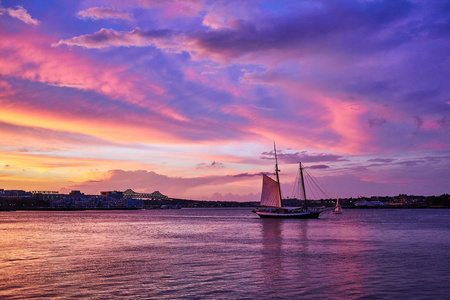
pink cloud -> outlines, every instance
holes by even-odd
[[[123,67],[115,67],[101,66],[102,71],[95,71],[101,67],[87,59],[78,57],[71,53],[65,51],[61,51],[48,47],[49,41],[47,37],[34,33],[33,34],[13,35],[4,34],[0,44],[2,52],[6,54],[0,61],[1,68],[0,69],[1,74],[55,85],[75,87],[79,89],[88,90],[93,90],[103,93],[101,89],[110,86],[115,86],[121,80],[113,74],[123,73]],[[122,97],[124,92],[116,91]],[[141,99],[142,96],[134,95]]]
[[[14,35],[4,34],[0,44],[0,49],[5,55],[0,58],[0,74],[9,77],[14,77],[59,87],[64,87],[84,91],[92,91],[107,96],[111,103],[104,107],[100,107],[81,97],[74,98],[62,109],[56,109],[63,102],[57,102],[51,107],[47,106],[48,101],[27,101],[15,99],[14,92],[5,81],[3,91],[12,93],[0,109],[1,115],[0,120],[14,125],[33,126],[37,124],[41,127],[47,129],[57,128],[63,131],[70,131],[102,138],[116,140],[148,142],[171,143],[190,140],[190,138],[200,136],[204,138],[211,137],[214,131],[211,126],[216,126],[217,121],[205,118],[202,122],[193,123],[191,119],[179,110],[169,105],[166,101],[165,89],[155,83],[151,79],[128,72],[123,65],[114,66],[103,64],[81,57],[75,52],[70,52],[65,49],[48,47],[50,39],[37,33]],[[141,108],[147,117],[137,116],[135,112],[124,114],[120,113],[120,103],[124,101]],[[72,113],[68,108],[86,112],[82,114]],[[36,99],[41,96],[35,95]]]
[[[200,12],[203,8],[203,4],[202,1],[180,0],[182,1],[163,1],[164,5],[162,7],[164,16],[168,17],[189,16],[189,17],[198,16]]]
[[[244,118],[249,121],[244,124],[239,125],[240,130],[246,132],[249,138],[256,139],[277,141],[277,143],[288,145],[302,149],[307,149],[315,147],[324,146],[320,144],[322,141],[313,136],[317,130],[308,126],[294,123],[288,119],[283,119],[282,115],[278,118],[273,118],[270,114],[268,115],[266,109],[261,109],[248,105],[231,105],[222,107],[222,112],[232,115]],[[272,115],[279,115],[281,111],[274,110]]]
[[[14,93],[11,85],[7,82],[3,80],[0,80],[0,97],[4,97],[12,95]]]
[[[371,138],[365,127],[360,125],[364,124],[361,117],[366,113],[366,109],[363,105],[340,100],[336,98],[322,98],[322,103],[329,113],[330,123],[330,129],[339,134],[340,138],[337,149],[338,150],[353,154],[360,154],[364,151],[372,151],[370,144]]]
[[[429,119],[423,119],[423,123],[421,126],[422,129],[427,130],[439,130],[445,128],[445,125],[449,126],[448,125],[443,122],[440,122],[440,120],[435,120],[427,118]]]
[[[132,19],[131,14],[127,12],[123,12],[112,8],[104,7],[92,7],[85,10],[81,11],[77,13],[77,16],[84,19],[91,19],[95,20],[102,19],[120,19],[127,20],[131,21]]]
[[[96,5],[113,6],[118,8],[127,9],[141,8],[148,9],[154,9],[159,11],[161,15],[165,18],[188,17],[195,17],[199,16],[201,12],[205,9],[205,1],[201,0],[141,0],[129,0],[125,1],[119,0],[97,0],[94,2]]]
[[[15,8],[17,9],[9,8],[0,8],[0,13],[3,11],[8,13],[10,17],[16,18],[20,20],[29,25],[38,25],[39,21],[35,19],[32,18],[28,13],[26,9],[25,9],[20,5]]]
[[[71,52],[48,47],[49,39],[36,33],[27,35],[12,35],[4,34],[0,44],[0,50],[5,54],[0,60],[0,74],[45,83],[56,86],[73,88],[83,90],[91,90],[106,95],[112,99],[120,99],[152,109],[158,114],[180,121],[189,121],[186,117],[181,113],[152,97],[160,97],[165,93],[165,89],[151,80],[126,72],[125,66],[100,65],[86,58],[82,58]],[[146,85],[140,84],[144,80]]]
[[[203,25],[207,26],[215,30],[224,29],[237,28],[239,24],[238,25],[238,20],[235,16],[229,15],[225,10],[224,12],[222,8],[218,10],[213,10],[208,13],[203,19]]]
[[[282,97],[284,106],[288,108],[288,115],[297,115],[296,126],[290,130],[286,127],[284,135],[295,140],[296,135],[301,137],[303,149],[313,147],[324,149],[329,149],[349,154],[365,154],[380,150],[379,139],[384,138],[377,133],[385,128],[378,129],[386,123],[386,119],[398,119],[402,114],[397,112],[391,107],[370,102],[362,96],[356,97],[351,93],[332,90],[311,78],[302,78],[303,74],[315,74],[315,63],[310,64],[300,64],[301,60],[296,60],[297,64],[295,69],[299,68],[303,71],[298,73],[298,78],[290,76],[283,76],[282,70],[271,69],[266,73],[247,73],[243,80],[249,84],[269,86],[280,91],[280,95],[273,97]],[[328,72],[333,72],[338,66],[331,65]]]

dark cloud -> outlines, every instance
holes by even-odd
[[[310,169],[325,169],[330,168],[329,166],[325,165],[321,164],[323,165],[314,165],[307,167]]]
[[[129,32],[121,32],[104,28],[95,33],[76,37],[67,40],[63,40],[53,45],[76,45],[91,48],[101,48],[115,46],[158,46],[154,39],[168,38],[177,36],[191,42],[195,42],[199,47],[212,53],[228,58],[235,58],[253,52],[261,52],[277,50],[287,50],[299,53],[305,53],[311,50],[323,52],[328,52],[331,46],[333,51],[365,51],[384,50],[388,47],[395,47],[400,41],[389,41],[377,39],[377,34],[393,22],[403,20],[413,10],[410,1],[363,1],[359,2],[349,1],[343,1],[338,4],[331,2],[320,2],[320,8],[312,10],[304,10],[292,4],[289,14],[281,16],[258,14],[252,19],[242,20],[237,20],[233,28],[214,30],[199,30],[191,31],[187,28],[183,31],[176,31],[169,29],[148,30],[142,31],[139,27]],[[359,41],[364,35],[365,43]],[[399,34],[392,34],[391,37],[397,37]],[[182,40],[176,43],[184,43]]]
[[[214,161],[210,163],[201,163],[197,165],[197,169],[202,169],[219,168],[224,168],[224,167],[223,163],[218,162]]]
[[[231,177],[236,178],[253,178],[253,177],[262,175],[262,173],[252,173],[254,174],[246,173],[242,173],[235,175],[231,175]]]
[[[416,129],[417,131],[420,130],[424,122],[422,118],[419,116],[415,116],[413,117],[414,121],[415,125],[416,125]]]
[[[437,121],[437,123],[443,128],[445,132],[450,133],[450,116],[445,116],[445,115]],[[450,103],[450,99],[448,102]]]
[[[330,2],[321,2],[319,9],[307,11],[293,7],[291,14],[280,17],[265,17],[261,16],[251,21],[240,21],[238,28],[203,32],[197,35],[197,42],[204,48],[216,53],[220,53],[227,57],[234,57],[253,52],[258,52],[279,49],[287,49],[300,52],[313,49],[323,52],[332,45],[334,52],[340,45],[353,52],[357,48],[371,51],[387,46],[385,42],[375,40],[367,45],[368,38],[375,33],[382,30],[391,23],[405,18],[413,8],[409,1],[342,1],[338,3]],[[360,37],[364,35],[365,43],[361,43]],[[377,46],[373,43],[383,44]]]
[[[396,165],[407,167],[411,167],[421,165],[425,163],[425,161],[423,160],[417,159],[419,160],[407,160],[401,161],[396,163]]]
[[[372,127],[377,127],[381,126],[387,122],[385,119],[369,119],[368,122],[369,126]]]
[[[367,161],[372,162],[388,163],[394,162],[392,161],[395,161],[395,159],[385,158],[376,158],[374,159],[370,159]]]
[[[148,37],[155,38],[153,37],[162,38],[169,37],[177,33],[172,30],[167,29],[153,30],[145,31],[141,31],[140,28],[137,28],[131,33],[140,35],[144,37]]]
[[[290,153],[284,153],[283,150],[277,150],[277,157],[280,162],[287,163],[297,163],[301,162],[305,163],[324,162],[333,162],[348,161],[342,156],[330,154],[323,154],[309,155],[306,151]],[[263,159],[267,159],[274,160],[274,150],[269,152],[263,152],[261,158]]]

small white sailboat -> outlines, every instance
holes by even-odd
[[[263,183],[260,204],[254,211],[260,218],[297,218],[301,219],[318,218],[321,213],[325,211],[323,208],[311,208],[307,206],[304,181],[303,180],[303,169],[301,163],[299,163],[299,168],[304,198],[304,205],[300,207],[283,207],[281,201],[281,192],[279,178],[279,173],[276,148],[274,142],[275,160],[276,162],[275,167],[276,181],[263,173]]]
[[[332,210],[332,214],[342,214],[343,212],[342,208],[339,204],[339,197],[336,202],[336,205],[333,211]]]

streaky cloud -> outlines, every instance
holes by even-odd
[[[172,39],[172,37],[177,36],[172,30],[152,30],[144,32],[138,27],[133,30],[128,32],[124,31],[117,31],[113,29],[108,29],[104,28],[93,34],[83,35],[60,41],[51,45],[55,47],[63,45],[74,46],[78,46],[86,48],[101,49],[111,47],[156,47],[171,52],[182,52],[182,47],[181,43]]]
[[[320,164],[322,165],[314,165],[307,167],[310,169],[326,169],[331,168],[327,165],[326,165]]]
[[[57,146],[62,148],[73,147],[76,145],[81,146],[105,146],[123,148],[129,148],[130,145],[92,136],[87,134],[73,133],[75,132],[53,129],[47,129],[37,126],[23,126],[0,121],[0,133],[5,141],[8,141],[8,146],[13,147],[24,144],[27,145],[32,141],[32,145],[39,145],[43,146],[50,143],[56,147]],[[23,142],[18,141],[17,136],[20,136]],[[134,147],[140,148],[144,147],[136,144]]]
[[[301,162],[311,163],[312,162],[336,162],[349,161],[342,156],[338,155],[321,153],[321,154],[310,155],[305,151],[300,152],[286,153],[282,150],[277,150],[277,156],[279,160],[285,163],[291,164]],[[264,152],[260,155],[262,159],[266,159],[273,160],[274,158],[274,150],[269,152]]]
[[[377,158],[373,159],[370,159],[367,161],[372,162],[387,163],[387,164],[392,162],[396,160],[395,159],[387,158]]]
[[[133,19],[130,13],[117,10],[112,8],[104,7],[92,7],[82,11],[77,12],[77,16],[82,19],[90,19],[94,20],[105,19],[121,19],[130,21],[133,20]]]
[[[197,169],[203,169],[220,168],[224,168],[224,164],[220,162],[216,161],[214,161],[210,163],[200,163],[197,165]]]

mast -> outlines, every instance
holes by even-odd
[[[276,177],[278,185],[278,189],[280,197],[280,201],[282,199],[281,194],[280,182],[279,177],[279,172],[280,170],[278,169],[277,154],[275,143],[274,141],[274,151],[276,163],[275,166]]]
[[[306,210],[307,207],[307,200],[306,196],[304,180],[303,175],[303,169],[300,161],[299,163],[299,167],[301,180],[303,193],[304,197],[304,206]]]

